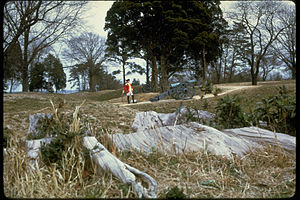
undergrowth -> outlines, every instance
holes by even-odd
[[[263,127],[275,132],[279,132],[284,133],[295,136],[296,134],[296,98],[287,87],[283,85],[283,86],[276,87],[277,93],[270,95],[266,98],[261,98],[254,108],[250,108],[249,112],[243,112],[242,110],[241,101],[247,101],[237,94],[232,96],[227,95],[219,100],[215,109],[216,114],[214,126],[220,129],[229,128],[233,128],[256,125],[257,126],[261,126],[262,122],[266,122],[268,126],[263,126]]]

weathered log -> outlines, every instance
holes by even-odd
[[[256,127],[247,127],[235,129],[227,129],[223,131],[220,131],[211,127],[192,122],[191,123],[172,126],[159,127],[136,132],[124,135],[125,134],[117,134],[109,135],[113,142],[116,148],[122,151],[133,149],[147,153],[151,153],[155,149],[167,153],[178,153],[207,150],[217,155],[221,155],[229,157],[234,154],[242,155],[252,149],[264,147],[264,144],[278,145],[284,149],[287,150],[295,151],[296,147],[296,141],[295,137],[286,134],[276,133]]]
[[[86,148],[90,150],[92,159],[97,165],[102,170],[110,172],[118,178],[124,183],[130,183],[137,194],[139,198],[145,197],[146,198],[156,198],[157,187],[157,183],[154,178],[147,174],[135,168],[128,165],[128,164],[124,163],[117,158],[108,151],[102,144],[98,142],[95,137],[84,136],[83,139],[83,144]],[[30,165],[31,169],[35,169],[35,162],[38,158],[42,142],[43,143],[49,144],[53,138],[42,138],[44,139],[32,140],[26,140],[26,145],[27,155],[30,159]],[[137,176],[141,178],[148,183],[148,188],[145,188],[141,183],[137,181]]]
[[[100,143],[99,143],[95,137],[89,137],[87,136],[83,138],[83,144],[86,148],[90,150],[92,158],[96,164],[104,170],[109,171],[118,178],[124,183],[128,183],[132,184],[133,190],[137,193],[139,198],[145,197],[146,198],[156,198],[157,184],[155,180],[149,175],[139,170],[124,163],[114,156]],[[141,176],[148,184],[148,188],[145,188],[141,183],[137,181],[136,176]]]
[[[82,142],[85,147],[90,150],[92,158],[100,169],[110,172],[118,178],[124,183],[130,183],[137,194],[139,198],[145,197],[146,198],[156,198],[157,186],[157,182],[149,175],[139,170],[124,163],[114,156],[100,143],[99,143],[95,137],[91,137],[85,136]],[[30,164],[31,169],[35,169],[35,161],[38,159],[41,146],[42,143],[49,144],[53,138],[43,138],[36,140],[26,140],[26,147],[27,155],[30,159],[31,157]],[[38,114],[30,116],[30,127],[29,132],[35,132],[37,133],[35,128],[37,124],[38,119],[47,116]],[[76,131],[76,127],[79,126],[75,124],[79,122],[79,120],[77,115],[80,107],[76,108],[76,109],[73,115],[76,120],[73,121],[72,127],[72,131]],[[148,185],[147,188],[142,185],[142,183],[137,180],[137,177],[141,177]]]
[[[151,129],[153,128],[166,126],[170,126],[175,124],[184,123],[186,122],[186,115],[189,114],[193,116],[195,118],[200,118],[204,120],[211,120],[214,118],[214,114],[206,111],[200,110],[189,109],[185,106],[181,106],[177,111],[173,113],[158,113],[154,111],[140,112],[136,113],[136,115],[132,125],[132,129],[136,131],[141,130]]]
[[[52,140],[54,138],[41,138],[43,139],[30,140],[26,140],[26,148],[27,156],[32,159],[37,159],[39,155],[40,150],[42,143],[49,144]]]

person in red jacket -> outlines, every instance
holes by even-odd
[[[123,89],[122,93],[123,95],[126,88],[126,92],[128,103],[129,105],[130,103],[130,94],[132,98],[132,102],[134,103],[133,86],[132,88],[132,85],[128,82],[130,82],[130,79],[128,79],[127,78],[126,83]]]

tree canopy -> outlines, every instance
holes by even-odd
[[[117,39],[134,52],[143,51],[152,58],[152,82],[158,79],[155,76],[159,74],[160,86],[163,91],[168,89],[168,79],[172,73],[183,70],[182,65],[187,57],[197,60],[201,58],[208,62],[216,58],[220,46],[219,39],[222,29],[219,25],[223,23],[222,12],[219,7],[220,1],[118,1],[113,4],[111,8],[107,13],[105,28],[108,32],[108,39],[113,38]],[[156,66],[156,61],[158,61],[159,67]],[[204,61],[201,65],[205,65]],[[156,83],[151,84],[156,85]]]

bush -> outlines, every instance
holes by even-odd
[[[182,199],[187,198],[185,194],[183,193],[183,189],[180,190],[177,186],[176,186],[172,188],[165,194],[161,195],[161,198],[170,199]]]
[[[258,102],[255,108],[249,112],[243,113],[241,108],[240,103],[242,99],[237,95],[231,97],[227,95],[226,97],[220,99],[217,104],[216,108],[215,127],[220,128],[236,128],[246,126],[255,125],[259,125],[261,121],[266,122],[268,127],[263,127],[269,129],[272,131],[284,133],[295,136],[296,134],[296,96],[292,94],[286,86],[276,87],[277,93],[270,96],[266,98],[262,98],[260,102]]]
[[[72,121],[71,115],[65,115],[62,113],[56,111],[55,116],[56,114],[57,118],[52,116],[51,118],[46,117],[39,120],[36,128],[37,132],[36,137],[42,137],[49,136],[53,137],[52,141],[48,144],[41,144],[41,156],[42,160],[45,164],[49,166],[53,163],[56,163],[60,168],[64,152],[67,152],[67,156],[76,156],[76,158],[81,151],[82,147],[80,144],[80,150],[77,149],[78,146],[76,140],[82,136],[87,129],[78,125],[78,132],[71,131]],[[71,155],[66,151],[71,148],[75,148],[79,151],[73,151]],[[53,110],[57,110],[54,107]]]
[[[235,96],[231,97],[227,95],[219,100],[215,109],[216,109],[216,115],[215,120],[218,126],[222,126],[219,128],[235,128],[244,126],[249,125],[246,119],[246,116],[242,111],[240,104],[241,98],[237,95],[233,95]]]
[[[215,97],[218,96],[219,92],[220,94],[222,90],[219,88],[215,88],[215,91],[214,89],[213,94]]]
[[[261,102],[258,102],[255,108],[253,113],[257,122],[260,120],[266,122],[269,128],[273,131],[280,132],[292,135],[296,135],[296,96],[291,94],[287,87],[283,85],[282,87],[277,87],[278,94],[271,95],[267,98],[263,98]]]
[[[63,158],[63,152],[67,150],[68,147],[70,147],[75,144],[75,138],[78,134],[79,138],[82,134],[83,133],[70,132],[65,133],[67,134],[63,134],[59,133],[57,137],[54,137],[50,144],[42,144],[41,147],[41,156],[42,160],[46,165],[50,166],[52,164],[50,163],[55,163],[59,166],[61,165],[61,161]],[[78,152],[74,152],[77,153],[78,155]]]
[[[202,85],[200,85],[200,90],[206,94],[208,94],[212,93],[213,89],[213,84],[211,82],[207,82],[207,81]]]

